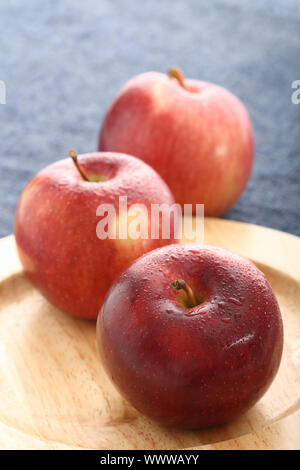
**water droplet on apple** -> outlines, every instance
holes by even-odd
[[[216,271],[218,274],[222,274],[227,272],[227,269],[226,268],[222,266],[218,266],[216,270]]]
[[[225,323],[230,323],[231,322],[231,318],[229,317],[223,317],[222,316],[221,321]]]
[[[246,298],[241,297],[237,298],[238,297],[230,297],[229,296],[228,301],[236,305],[242,305],[244,303],[245,299]]]

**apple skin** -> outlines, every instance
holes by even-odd
[[[134,77],[125,84],[111,105],[104,118],[99,137],[99,150],[122,152],[137,156],[153,167],[163,178],[171,189],[177,203],[184,204],[192,204],[195,211],[195,204],[205,204],[205,216],[220,216],[227,212],[240,197],[250,176],[254,157],[254,135],[252,125],[246,109],[239,99],[226,89],[211,83],[186,78],[184,88],[173,78],[158,72],[148,72]]]
[[[101,218],[96,215],[96,208],[103,203],[113,204],[118,208],[119,196],[127,196],[127,204],[142,203],[149,209],[151,203],[174,203],[173,196],[165,183],[155,171],[142,161],[131,156],[111,153],[93,153],[79,156],[78,160],[86,173],[105,176],[109,180],[100,182],[84,181],[70,158],[59,161],[47,167],[38,173],[25,188],[19,200],[15,218],[15,236],[18,252],[26,274],[32,282],[50,302],[65,312],[78,317],[96,319],[102,304],[104,297],[115,278],[135,259],[146,252],[169,243],[174,243],[174,231],[169,239],[108,239],[101,240],[97,237],[96,228]]]
[[[164,425],[192,429],[220,424],[231,420],[251,407],[265,393],[275,376],[280,363],[283,345],[283,328],[280,310],[274,294],[264,274],[251,262],[228,250],[208,245],[188,244],[184,245],[170,245],[150,252],[134,262],[118,279],[110,289],[97,321],[97,343],[103,364],[109,376],[120,392],[137,410]],[[176,279],[184,279],[198,296],[203,298],[204,302],[190,309],[181,305],[178,300],[179,293],[169,286]]]

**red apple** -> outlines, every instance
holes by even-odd
[[[96,319],[106,293],[115,278],[135,259],[145,252],[174,241],[172,229],[170,239],[162,239],[160,227],[158,240],[144,237],[121,239],[117,230],[116,237],[99,239],[98,225],[105,220],[104,214],[96,211],[104,204],[111,205],[115,210],[116,216],[112,222],[119,228],[128,212],[119,213],[119,196],[126,197],[128,208],[137,203],[143,204],[146,210],[144,214],[148,221],[148,210],[152,203],[165,203],[166,207],[174,203],[173,197],[167,186],[158,174],[149,166],[140,160],[124,154],[100,153],[81,155],[78,160],[73,151],[74,164],[70,158],[59,161],[49,166],[37,174],[23,191],[18,204],[15,221],[15,236],[20,259],[29,278],[48,300],[65,312],[79,317]]]
[[[121,90],[107,112],[101,130],[99,140],[99,149],[103,151],[125,152],[136,156],[148,163],[159,173],[168,184],[178,203],[204,204],[206,216],[219,216],[227,212],[238,199],[246,186],[252,168],[254,153],[254,139],[252,126],[247,111],[239,99],[227,90],[214,84],[196,80],[184,79],[179,69],[171,69],[170,76],[162,73],[152,72],[141,74],[131,79]]]
[[[276,298],[264,274],[251,262],[232,252],[219,247],[196,244],[177,244],[157,249],[139,258],[119,277],[110,290],[97,321],[97,341],[104,366],[112,381],[135,408],[149,417],[163,424],[192,429],[227,422],[254,405],[269,387],[277,372],[281,359],[283,343],[283,329],[281,315]]]

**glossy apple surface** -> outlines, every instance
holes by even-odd
[[[100,204],[112,204],[116,209],[116,226],[119,220],[119,196],[127,196],[128,209],[132,204],[143,204],[148,211],[152,203],[164,204],[168,205],[174,202],[173,197],[167,186],[158,174],[144,162],[128,155],[108,153],[93,153],[79,156],[78,161],[92,181],[84,181],[70,158],[59,161],[49,166],[37,174],[23,191],[18,204],[15,221],[15,236],[20,259],[29,278],[48,300],[65,312],[79,317],[96,319],[106,293],[113,281],[123,269],[143,253],[173,241],[173,239],[142,239],[120,239],[117,232],[116,238],[99,239],[96,232],[98,224],[103,218],[95,215]]]
[[[97,340],[102,361],[108,374],[121,393],[136,409],[160,423],[190,429],[219,424],[231,420],[251,407],[267,390],[276,374],[281,360],[283,341],[283,328],[280,310],[273,292],[263,273],[251,262],[230,251],[209,245],[189,244],[185,245],[172,245],[154,250],[134,262],[119,278],[110,289],[97,322]],[[171,284],[178,279],[184,280],[193,291],[198,304],[193,307],[187,306],[186,292],[174,290]]]
[[[164,178],[173,193],[176,201],[181,204],[204,204],[206,216],[219,216],[228,211],[241,195],[250,176],[254,154],[254,137],[252,125],[247,111],[239,99],[226,89],[211,83],[188,79],[184,80],[184,87],[174,78],[162,73],[148,72],[132,78],[120,91],[107,112],[101,128],[99,139],[99,150],[123,152],[136,156],[148,163]]]

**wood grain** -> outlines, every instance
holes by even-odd
[[[205,219],[205,242],[230,248],[253,260],[266,274],[279,301],[284,321],[285,340],[283,358],[277,377],[263,398],[248,412],[235,421],[224,426],[192,432],[164,428],[147,419],[130,406],[117,392],[104,373],[98,355],[95,342],[95,323],[69,317],[50,305],[32,286],[23,273],[16,253],[13,235],[0,240],[1,263],[0,268],[0,449],[9,449],[194,449],[300,449],[300,241],[298,237],[262,227],[219,219]]]

